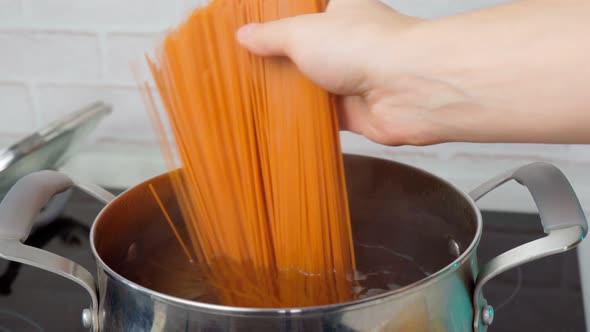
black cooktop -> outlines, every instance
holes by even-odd
[[[486,298],[495,308],[496,316],[490,332],[553,331],[585,331],[583,307],[576,251],[570,251],[566,253],[546,258],[507,272],[490,282],[484,289]],[[82,327],[81,318],[82,310],[88,307],[91,299],[80,286],[68,280],[38,269],[0,260],[0,332],[57,331],[87,331]],[[76,192],[60,218],[49,224],[36,229],[27,240],[27,244],[47,250],[75,261],[95,275],[95,268],[88,241],[90,225],[102,206],[97,202],[80,193]],[[509,249],[543,235],[537,215],[489,212],[484,213],[484,231],[478,254],[480,264]]]

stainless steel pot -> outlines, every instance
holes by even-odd
[[[173,254],[165,257],[182,257],[182,253],[159,209],[147,190],[150,183],[155,187],[175,221],[181,218],[167,173],[149,180],[116,197],[100,188],[74,181],[59,172],[45,171],[26,176],[15,185],[0,205],[0,257],[51,271],[77,282],[89,292],[92,306],[83,312],[83,324],[95,331],[461,331],[486,331],[495,314],[482,295],[482,287],[494,276],[524,263],[574,248],[587,235],[587,223],[578,199],[564,175],[551,164],[535,163],[502,174],[467,194],[446,181],[418,169],[394,162],[364,156],[344,155],[358,268],[365,271],[381,264],[388,264],[397,275],[399,288],[348,303],[317,307],[278,309],[237,308],[192,301],[165,293],[165,285],[175,284],[172,259],[162,260],[158,256],[161,251],[171,250]],[[90,240],[97,263],[97,284],[90,273],[74,262],[44,251],[24,245],[35,215],[52,196],[74,185],[107,204],[93,223]],[[509,180],[515,180],[530,191],[538,207],[546,236],[511,250],[493,259],[480,269],[476,259],[476,251],[482,230],[481,214],[474,202],[492,190]],[[408,260],[428,275],[424,277],[411,276]],[[396,253],[386,263],[374,250]],[[153,286],[141,277],[157,277],[166,282]],[[165,268],[147,268],[155,261]]]

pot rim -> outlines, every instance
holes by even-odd
[[[407,167],[420,174],[431,177],[447,185],[464,198],[476,214],[476,232],[470,244],[462,254],[446,266],[434,273],[413,283],[400,288],[362,299],[341,303],[326,305],[302,307],[280,308],[259,308],[228,306],[189,300],[155,291],[124,278],[105,263],[97,252],[94,241],[96,225],[106,209],[113,203],[138,186],[170,173],[168,171],[150,178],[139,184],[124,191],[103,207],[94,220],[90,233],[90,242],[92,253],[101,269],[108,275],[128,287],[156,298],[160,301],[177,306],[203,311],[214,312],[220,314],[233,315],[264,316],[297,315],[320,313],[324,313],[328,311],[345,311],[360,307],[369,306],[413,293],[427,287],[450,274],[469,260],[478,245],[481,238],[483,226],[481,212],[473,199],[456,185],[436,175],[417,167],[396,161],[372,156],[354,153],[343,153],[343,155],[355,156],[389,162]]]

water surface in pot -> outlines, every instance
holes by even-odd
[[[149,243],[153,243],[152,239],[140,238],[129,247],[127,256],[111,263],[117,272],[127,279],[147,288],[166,294],[190,300],[214,304],[223,304],[215,295],[214,289],[206,283],[205,276],[199,264],[191,263],[180,249],[176,239],[172,239],[167,243],[158,247],[145,245]],[[356,282],[350,291],[360,298],[378,294],[408,285],[431,274],[410,256],[385,247],[359,243],[355,247],[357,257],[363,262],[367,263],[369,256],[372,264],[361,264],[361,269],[352,277]]]

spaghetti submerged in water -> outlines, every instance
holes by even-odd
[[[162,118],[155,109],[155,101],[146,88],[153,121],[170,167],[175,168],[173,154],[177,153],[181,166],[173,183],[190,237],[190,244],[185,245],[175,232],[188,257],[207,269],[206,278],[222,304],[249,307],[296,307],[337,303],[352,300],[354,296],[351,277],[356,271],[342,157],[338,133],[338,121],[332,97],[304,77],[291,62],[285,59],[256,57],[240,47],[235,40],[235,31],[245,23],[267,21],[301,14],[316,13],[324,10],[327,0],[215,0],[205,7],[195,10],[182,25],[167,35],[155,58],[147,58],[175,141],[174,149],[166,137]]]

